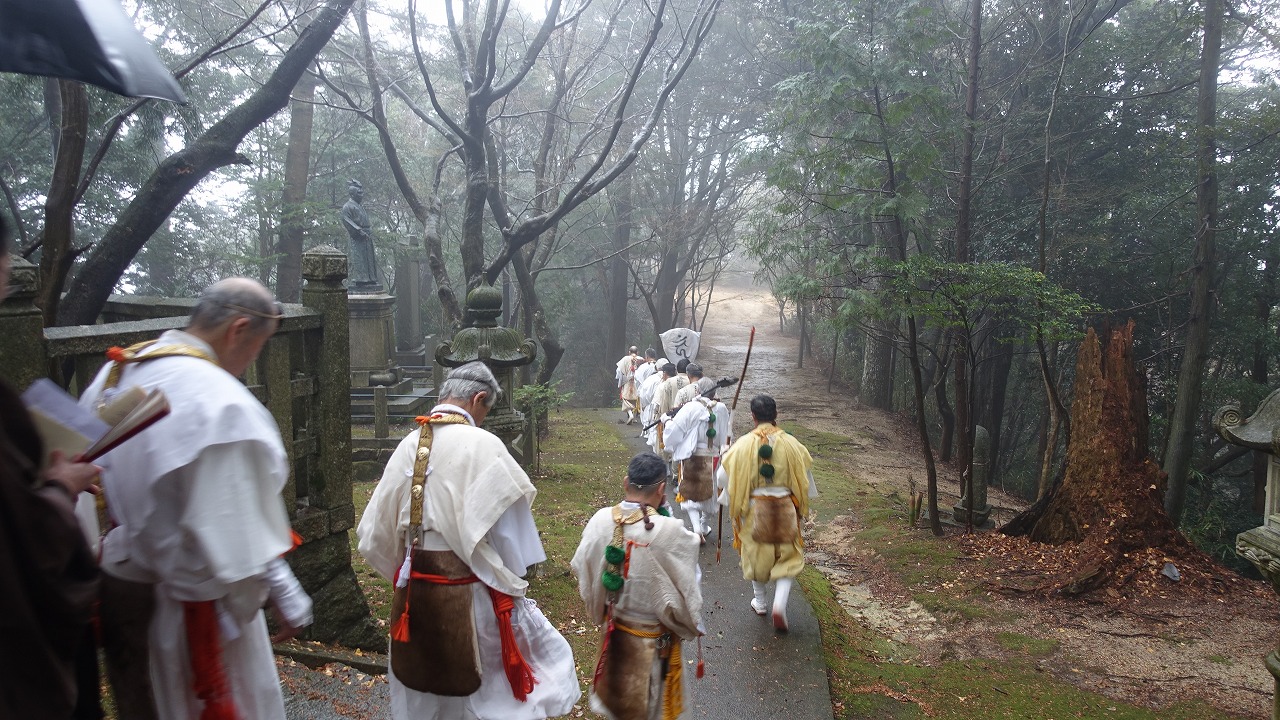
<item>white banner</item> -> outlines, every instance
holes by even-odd
[[[669,361],[675,364],[681,358],[686,358],[691,362],[695,361],[698,352],[700,340],[700,332],[685,328],[673,328],[661,334],[660,338]]]

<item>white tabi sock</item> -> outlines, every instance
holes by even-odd
[[[764,606],[766,602],[766,582],[751,581],[754,598],[758,603],[759,605]]]
[[[789,596],[793,583],[793,578],[786,577],[784,578],[779,578],[776,583],[773,606],[772,606],[775,628],[782,630],[788,630],[788,622],[786,613]]]
[[[685,509],[690,521],[692,531],[696,534],[701,535],[703,526],[702,521],[702,514],[700,510],[691,508]]]

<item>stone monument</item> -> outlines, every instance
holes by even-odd
[[[430,354],[428,350],[429,339],[424,332],[422,313],[422,275],[424,252],[418,237],[402,238],[396,247],[395,260],[395,289],[398,299],[395,309],[395,362],[410,376],[428,376]]]
[[[436,349],[435,358],[438,365],[448,368],[457,367],[477,359],[482,361],[493,371],[501,387],[500,396],[484,420],[483,427],[502,439],[515,459],[523,465],[533,461],[535,439],[527,432],[524,417],[514,406],[514,370],[534,361],[538,346],[514,328],[500,327],[496,321],[502,312],[502,291],[490,285],[482,285],[468,292],[464,314],[464,327],[456,333],[452,340],[441,343]]]
[[[349,235],[349,271],[348,282],[349,294],[374,294],[384,292],[385,288],[379,281],[378,265],[376,260],[371,223],[362,203],[364,195],[362,183],[355,179],[350,179],[348,187],[349,198],[340,211],[344,228]]]
[[[1238,534],[1236,541],[1236,553],[1255,566],[1276,592],[1280,594],[1280,465],[1276,464],[1280,452],[1280,390],[1276,390],[1265,398],[1251,417],[1243,418],[1240,406],[1235,404],[1220,408],[1215,414],[1213,424],[1219,435],[1229,443],[1264,452],[1269,455],[1266,491],[1262,525]],[[1265,658],[1265,665],[1275,679],[1273,695],[1272,718],[1280,718],[1280,652],[1274,650]]]
[[[991,452],[989,431],[983,426],[975,426],[973,454],[973,502],[969,503],[967,486],[962,488],[962,496],[957,505],[953,506],[953,517],[956,523],[968,525],[969,507],[973,508],[973,526],[981,526],[987,522],[992,509],[987,500],[987,486],[989,474],[989,464]]]

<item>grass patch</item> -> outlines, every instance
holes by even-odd
[[[1221,712],[1201,702],[1181,703],[1156,711],[1131,705],[1081,690],[1042,671],[1035,662],[1015,657],[955,661],[927,667],[897,662],[888,653],[890,646],[851,619],[838,602],[830,583],[818,572],[808,567],[797,580],[813,606],[821,627],[824,658],[827,662],[835,719],[875,717],[887,720],[911,720],[928,717],[944,720],[1035,718],[1114,718],[1128,720],[1194,720],[1207,717],[1224,717]],[[1030,655],[1050,651],[1045,641],[1007,633],[1007,641]]]
[[[1020,652],[1035,657],[1046,657],[1055,653],[1060,644],[1057,640],[1038,638],[1012,632],[998,632],[995,638],[997,643],[1003,648],[1010,651]]]

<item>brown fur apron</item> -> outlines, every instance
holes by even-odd
[[[467,565],[451,551],[413,550],[411,579],[406,587],[395,587],[390,617],[400,618],[409,604],[409,642],[391,639],[390,668],[402,684],[413,690],[445,696],[465,696],[473,694],[482,683],[472,604],[473,588],[469,585],[477,581]],[[421,574],[463,582],[450,584],[417,578]]]
[[[679,490],[680,494],[685,500],[699,502],[710,499],[714,491],[713,471],[714,459],[711,455],[700,455],[696,454],[682,461]]]
[[[769,485],[753,490],[751,496],[752,528],[752,540],[757,543],[766,544],[788,544],[794,542],[799,535],[798,510],[789,489],[782,486]]]

